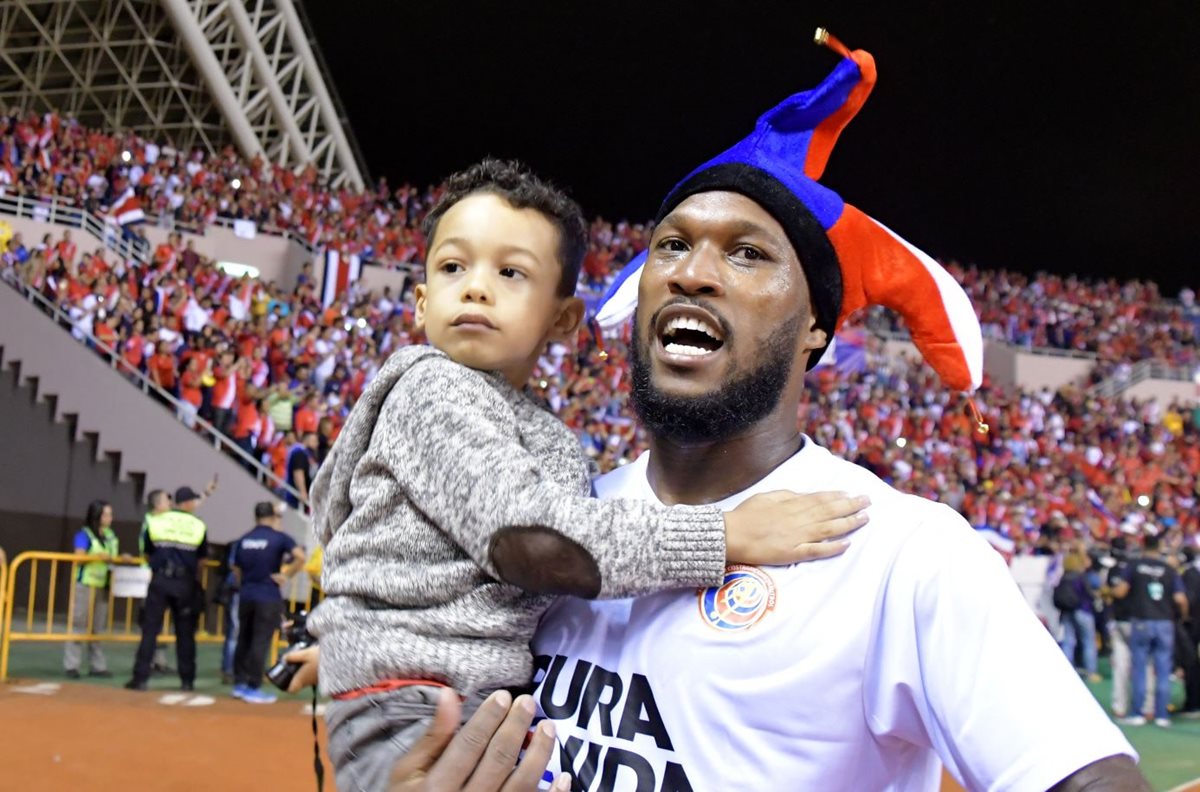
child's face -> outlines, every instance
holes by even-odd
[[[558,257],[559,233],[551,221],[535,209],[515,209],[503,198],[489,193],[469,196],[450,208],[440,220],[426,261],[427,282],[416,287],[416,322],[432,344],[459,363],[479,370],[500,371],[513,386],[522,387],[547,342],[554,340],[568,341],[578,328],[583,312],[581,300],[557,296],[562,270]]]

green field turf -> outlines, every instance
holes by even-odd
[[[1192,780],[1200,779],[1200,720],[1177,720],[1171,729],[1166,730],[1151,726],[1122,728],[1141,756],[1143,769],[1155,790],[1165,791]],[[62,644],[14,642],[10,651],[10,680],[65,681],[62,671]],[[198,675],[195,692],[212,696],[228,695],[230,688],[220,683],[220,645],[200,644],[197,651]],[[104,646],[113,675],[110,679],[83,679],[85,683],[119,687],[129,679],[136,645],[131,643],[117,643]],[[1111,688],[1107,661],[1102,659],[1100,669],[1105,681],[1088,686],[1107,710]],[[148,695],[167,693],[178,690],[179,681],[176,675],[152,677]],[[291,703],[302,704],[310,700],[310,694],[292,696],[280,693],[264,682],[265,687],[279,695],[281,704]],[[1177,706],[1183,702],[1183,690],[1178,680],[1173,680],[1173,703]],[[167,646],[170,665],[175,666],[173,646]]]
[[[14,641],[11,645],[9,668],[9,681],[30,680],[50,682],[68,682],[62,671],[62,643],[39,643]],[[229,695],[231,687],[220,682],[220,661],[221,647],[217,644],[197,644],[197,677],[195,684],[195,693],[213,696]],[[123,642],[105,644],[104,649],[113,677],[105,679],[87,678],[86,673],[86,652],[84,657],[81,682],[115,688],[121,688],[131,677],[136,644]],[[149,681],[149,694],[179,691],[179,679],[176,673],[165,675],[153,675]],[[311,702],[311,693],[292,695],[281,692],[264,679],[263,689],[278,695],[281,701],[294,700],[298,702]],[[172,668],[176,667],[173,645],[167,644],[168,663]]]

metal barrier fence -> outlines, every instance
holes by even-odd
[[[76,589],[74,583],[81,565],[102,560],[114,566],[141,566],[143,559],[124,557],[118,559],[69,553],[31,551],[19,554],[9,565],[0,550],[0,682],[7,681],[11,643],[15,641],[44,642],[137,642],[141,640],[140,597],[115,597],[112,588],[100,589],[107,598],[106,617],[101,625],[95,623],[97,589],[90,589],[85,624],[75,623]],[[196,643],[220,644],[225,640],[225,607],[219,603],[210,603],[206,596],[205,607],[198,620]],[[310,610],[314,603],[314,591],[309,585],[302,592],[299,587],[306,577],[292,578],[285,599],[290,609]],[[219,564],[215,561],[204,561],[200,570],[200,586],[205,593],[214,591]],[[175,638],[168,611],[158,640],[172,643]],[[274,662],[278,651],[286,646],[278,632],[271,644],[270,661]],[[18,602],[24,605],[23,617],[14,623],[14,616]],[[65,601],[65,610],[56,607]]]
[[[7,633],[3,618],[7,600],[7,580],[8,566],[6,552],[0,547],[0,642]]]

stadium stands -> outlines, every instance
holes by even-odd
[[[863,349],[836,377],[822,372],[811,378],[811,399],[800,423],[815,438],[908,490],[950,502],[979,527],[994,529],[1019,547],[1037,540],[1040,526],[1064,519],[1074,532],[1099,536],[1147,520],[1197,533],[1196,483],[1200,468],[1200,411],[1193,407],[1102,398],[1087,390],[1028,392],[985,385],[978,400],[992,432],[977,435],[956,396],[946,393],[923,367],[886,354],[872,335],[854,329],[901,331],[888,314],[873,313],[852,324],[850,334]],[[60,238],[12,241],[0,264],[0,275],[29,285],[70,313],[79,329],[115,345],[130,366],[144,371],[228,433],[241,448],[280,469],[297,432],[317,431],[323,456],[363,387],[393,348],[415,342],[410,302],[404,294],[364,294],[354,287],[324,306],[311,274],[303,274],[294,288],[229,275],[176,238],[155,248],[145,263],[108,255],[81,254]],[[143,206],[151,219],[197,230],[220,219],[250,219],[264,229],[292,233],[315,245],[332,245],[383,266],[418,270],[425,245],[418,226],[438,189],[390,188],[384,181],[360,193],[325,188],[312,171],[298,175],[257,160],[248,162],[227,151],[213,159],[125,136],[104,135],[53,115],[11,117],[0,122],[0,192],[58,196],[99,215]],[[1200,362],[1196,342],[1200,316],[1192,291],[1168,301],[1153,283],[1096,281],[952,265],[948,267],[972,294],[988,338],[1027,348],[1051,348],[1095,355],[1092,384],[1143,360],[1193,370]],[[630,460],[645,446],[627,405],[625,338],[609,339],[606,361],[595,354],[593,338],[581,332],[577,352],[555,347],[540,362],[532,383],[605,470]],[[584,298],[595,299],[618,268],[649,241],[646,225],[595,220],[581,286]]]

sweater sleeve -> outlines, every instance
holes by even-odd
[[[629,597],[671,588],[716,586],[722,583],[725,563],[725,532],[722,511],[710,506],[665,506],[627,499],[599,500],[569,492],[546,475],[541,462],[522,445],[514,411],[500,394],[446,359],[431,358],[420,363],[393,387],[379,416],[373,445],[417,508],[422,511],[490,575],[498,576],[489,558],[490,540],[503,528],[534,526],[550,529],[578,543],[592,556],[601,574],[600,598]],[[396,442],[379,443],[381,430],[396,438]]]

